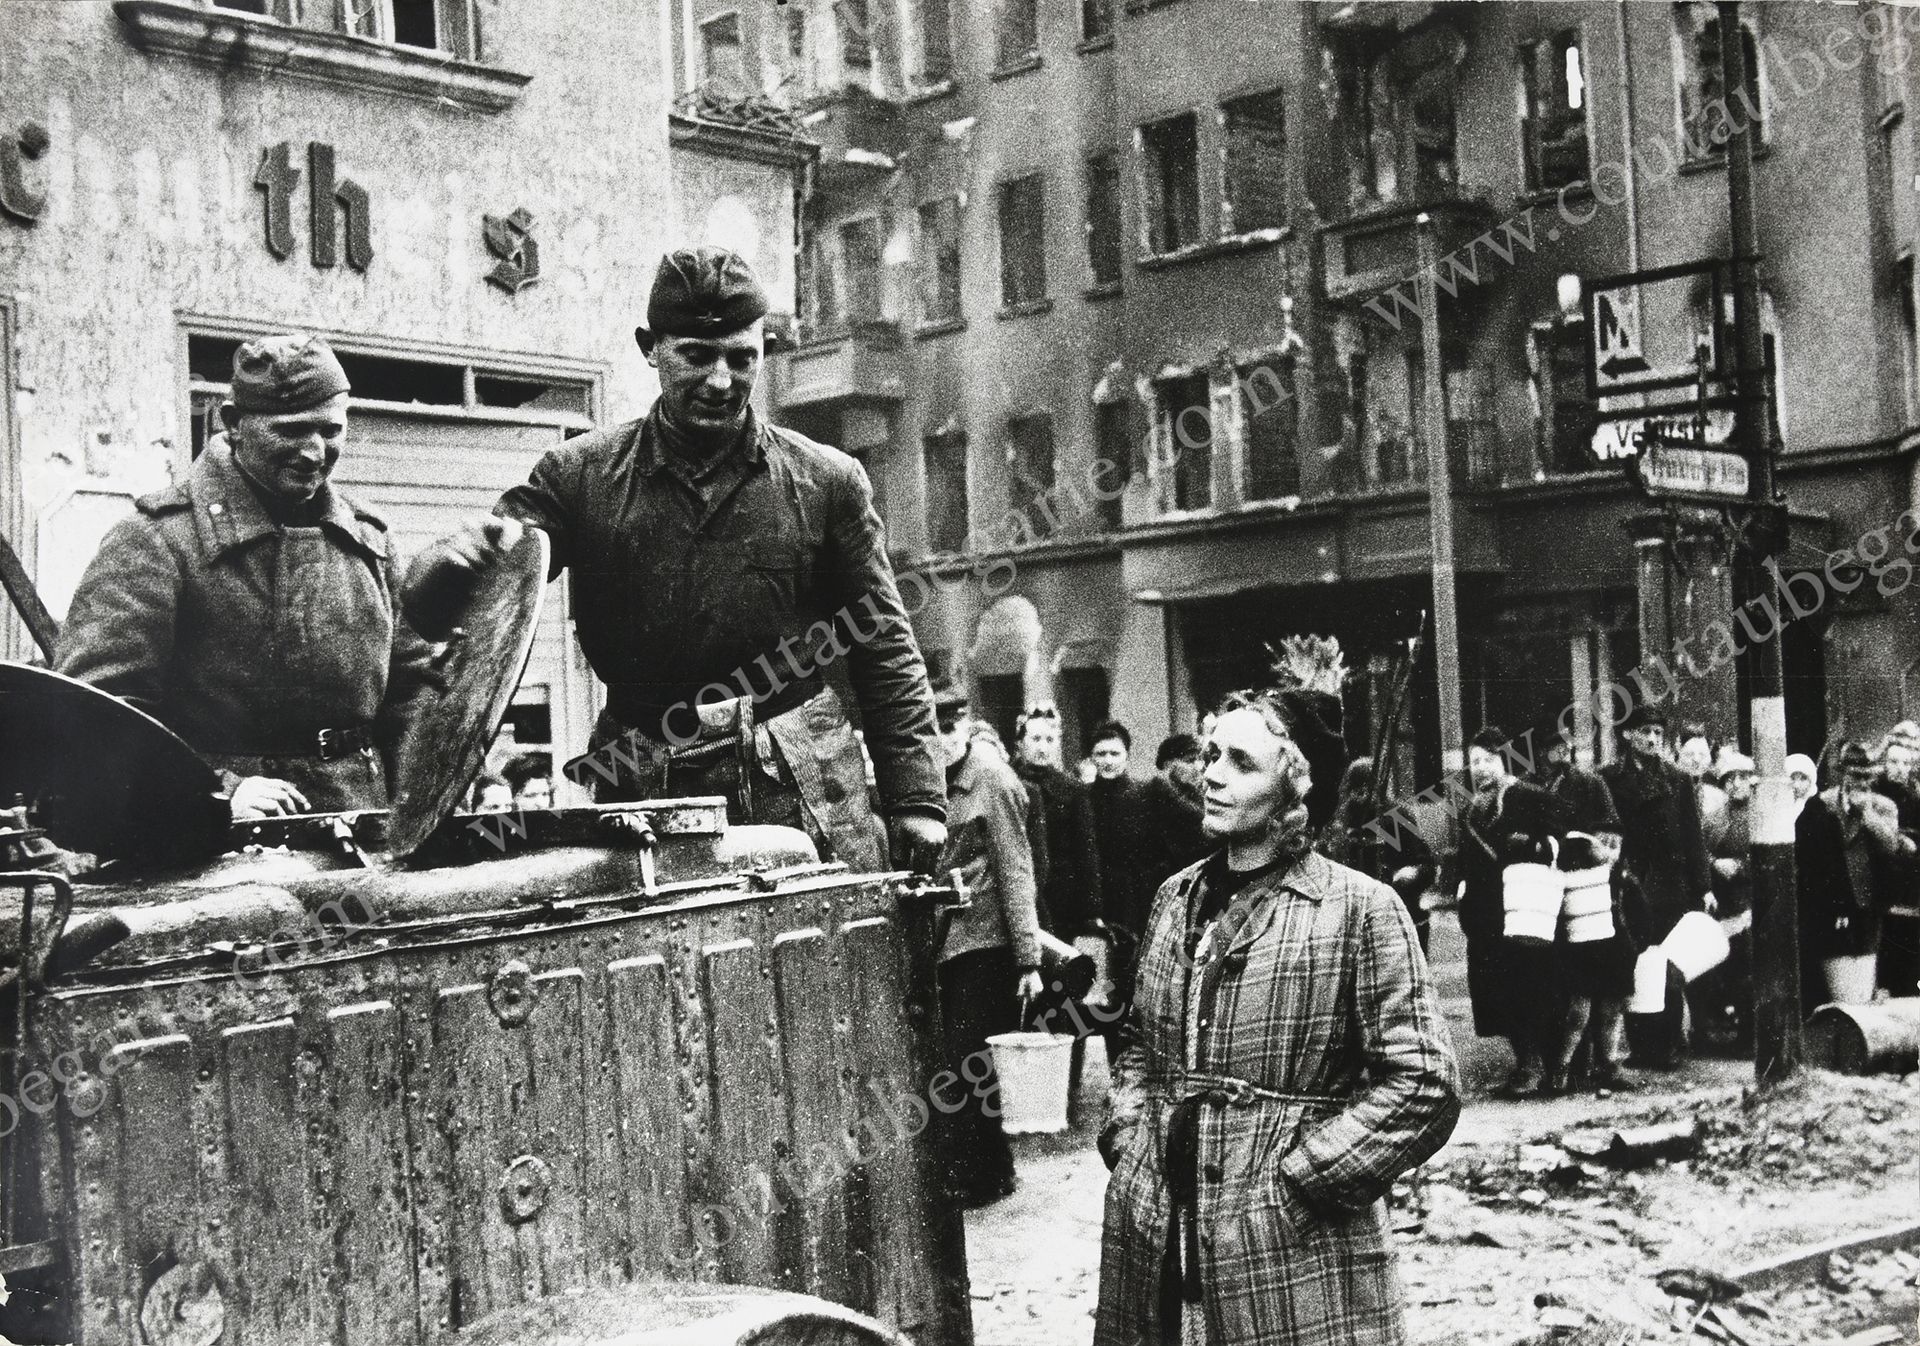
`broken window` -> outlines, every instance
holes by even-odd
[[[1172,507],[1177,510],[1203,509],[1211,505],[1213,428],[1208,374],[1204,372],[1158,380],[1156,388],[1163,449],[1171,463]]]
[[[1579,33],[1570,29],[1522,47],[1521,58],[1523,86],[1522,131],[1527,187],[1535,191],[1554,191],[1587,181],[1589,173],[1589,150],[1586,111],[1586,79]]]
[[[1534,332],[1534,389],[1539,465],[1545,472],[1556,474],[1582,472],[1593,466],[1592,444],[1598,421],[1587,394],[1585,369],[1587,328],[1584,318],[1539,325]]]
[[[1120,212],[1118,155],[1112,151],[1103,151],[1088,157],[1087,166],[1086,232],[1089,264],[1093,286],[1102,288],[1120,285],[1122,278],[1121,222]]]
[[[939,553],[957,553],[965,550],[969,532],[969,504],[967,474],[967,437],[964,431],[950,422],[924,437],[923,450],[926,484],[926,513],[929,549]]]
[[[1022,541],[1040,541],[1052,531],[1054,505],[1052,499],[1055,477],[1055,450],[1051,416],[1042,412],[1011,418],[1008,425],[1009,437],[1006,452],[1009,476],[1008,507],[1026,521]]]
[[[882,250],[881,221],[875,216],[844,223],[840,228],[840,248],[845,277],[845,314],[849,323],[879,321],[883,316],[882,283]]]
[[[1296,395],[1295,360],[1275,355],[1241,366],[1237,371],[1244,444],[1246,494],[1249,499],[1264,500],[1300,494],[1300,467],[1298,449],[1299,410]]]
[[[1096,511],[1100,526],[1106,532],[1122,527],[1124,487],[1131,480],[1135,451],[1129,402],[1122,400],[1099,402],[1095,405],[1096,457],[1095,469],[1091,479],[1095,487]]]
[[[1112,36],[1112,0],[1081,0],[1081,37],[1083,42],[1089,43],[1108,38]]]
[[[938,84],[951,78],[953,73],[951,11],[951,0],[914,0],[914,13],[918,37],[919,67],[917,78],[923,84]]]
[[[1225,234],[1243,233],[1284,226],[1287,214],[1283,104],[1279,90],[1229,100],[1222,104],[1221,114],[1225,138]]]
[[[961,297],[959,201],[955,196],[923,203],[919,208],[919,242],[918,273],[922,321],[930,324],[957,321],[962,317]]]
[[[997,22],[996,69],[1007,69],[1029,61],[1038,55],[1038,0],[997,0]]]
[[[1689,159],[1699,159],[1722,155],[1736,122],[1749,125],[1756,144],[1766,136],[1761,94],[1759,50],[1752,30],[1742,23],[1741,36],[1746,68],[1746,87],[1730,101],[1724,86],[1719,18],[1711,5],[1702,3],[1680,3],[1673,10],[1680,50],[1680,111],[1683,137]]]
[[[1197,118],[1190,111],[1143,126],[1139,130],[1148,252],[1155,255],[1170,253],[1200,241]]]
[[[801,338],[810,339],[840,331],[842,323],[836,237],[829,229],[810,230],[801,250],[800,263]]]
[[[701,82],[718,91],[739,96],[749,92],[739,16],[735,11],[711,17],[700,25],[701,51]]]
[[[839,28],[842,65],[849,70],[865,71],[871,68],[873,60],[868,11],[868,0],[834,0],[833,8]]]
[[[1035,174],[1000,184],[998,192],[998,215],[1002,305],[1010,308],[1046,298],[1044,246],[1044,189],[1042,176]]]

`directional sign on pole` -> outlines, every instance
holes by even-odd
[[[1718,391],[1705,385],[1724,383],[1728,373],[1721,365],[1716,334],[1723,287],[1721,262],[1698,262],[1584,280],[1582,290],[1587,328],[1587,371],[1589,396],[1598,399],[1662,389],[1691,388],[1697,397]]]
[[[1651,370],[1642,350],[1638,287],[1626,287],[1596,294],[1594,301],[1594,323],[1592,331],[1595,383],[1602,392],[1610,391]]]
[[[1749,491],[1749,464],[1742,455],[1718,449],[1657,444],[1644,448],[1634,468],[1642,488],[1651,494],[1687,498],[1744,499]]]

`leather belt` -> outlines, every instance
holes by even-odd
[[[358,752],[371,752],[376,746],[371,725],[361,725],[322,729],[299,740],[271,748],[206,748],[201,751],[220,756],[248,758],[313,758],[324,762],[336,760]]]

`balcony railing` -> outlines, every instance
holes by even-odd
[[[898,403],[904,399],[908,359],[897,323],[878,321],[861,321],[833,332],[810,332],[803,327],[799,344],[792,349],[770,355],[773,407],[783,410],[856,401]]]

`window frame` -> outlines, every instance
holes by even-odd
[[[886,316],[886,299],[885,252],[887,235],[886,220],[880,214],[862,214],[837,221],[834,228],[840,271],[842,311],[843,322],[850,330],[863,324],[884,321]],[[863,266],[856,268],[857,258],[849,245],[860,233],[871,231],[871,273]],[[872,301],[870,312],[856,302],[856,296],[870,296]]]
[[[916,305],[920,324],[925,327],[946,327],[964,321],[964,258],[960,196],[955,192],[919,203],[915,213],[916,243]],[[929,226],[930,219],[936,220],[941,207],[950,207],[951,240],[939,238]],[[947,274],[948,242],[951,256],[951,308],[937,308],[928,302],[931,295],[943,300],[948,297]]]
[[[1141,208],[1140,242],[1144,258],[1172,256],[1205,241],[1201,183],[1200,118],[1196,108],[1173,111],[1137,124],[1134,133],[1137,166],[1136,183]],[[1172,241],[1165,226],[1166,180],[1161,149],[1155,145],[1156,135],[1182,121],[1190,127],[1192,138],[1192,157],[1188,180],[1192,193],[1191,236]]]
[[[744,23],[740,9],[718,11],[700,20],[696,26],[699,67],[699,85],[741,97],[754,92],[748,65]],[[738,66],[739,83],[737,87],[717,85],[713,61],[713,48],[709,38],[710,32],[725,23],[731,23]]]
[[[1125,261],[1123,192],[1124,172],[1120,151],[1111,146],[1098,146],[1082,155],[1084,226],[1090,292],[1104,295],[1118,292],[1124,284]],[[1096,183],[1106,181],[1106,211],[1104,219],[1097,210]],[[1111,274],[1103,274],[1101,263],[1108,256],[1111,261]]]
[[[1159,495],[1162,514],[1197,514],[1213,510],[1218,499],[1214,471],[1220,436],[1214,409],[1214,388],[1210,370],[1204,366],[1196,369],[1167,370],[1151,380],[1155,432],[1161,450],[1158,456]],[[1182,487],[1189,479],[1181,474],[1185,451],[1179,439],[1178,421],[1186,409],[1198,405],[1206,416],[1209,431],[1204,458],[1204,498],[1182,502]],[[1197,384],[1205,391],[1200,402],[1183,402],[1179,412],[1170,411],[1169,389],[1173,386]]]
[[[1059,478],[1059,443],[1051,410],[1043,408],[1030,408],[1008,414],[1006,421],[1006,441],[1005,454],[1008,513],[1018,513],[1027,523],[1028,543],[1038,543],[1046,540],[1054,534],[1054,520],[1051,504]],[[1043,431],[1047,453],[1043,472],[1025,481],[1022,463],[1026,456],[1023,451],[1020,427],[1038,425]]]
[[[1719,24],[1718,9],[1706,0],[1675,0],[1671,7],[1670,34],[1674,75],[1674,109],[1676,138],[1683,164],[1692,168],[1725,164],[1725,147],[1697,148],[1692,126],[1695,113],[1703,114],[1709,100],[1701,96],[1703,71],[1699,58],[1699,38],[1706,23]],[[1744,40],[1751,39],[1749,74],[1760,109],[1759,135],[1754,139],[1755,153],[1763,152],[1771,142],[1774,109],[1765,56],[1765,46],[1751,11],[1744,11],[1739,21]],[[1689,16],[1688,26],[1682,31],[1681,16]],[[1718,69],[1714,74],[1716,87],[1720,77]]]
[[[994,0],[993,72],[997,74],[1016,73],[1039,65],[1041,51],[1041,0]],[[1029,39],[1024,45],[1014,46],[1014,40],[1023,36]],[[1017,30],[1013,21],[1016,16],[1025,16]]]
[[[1276,347],[1238,354],[1233,365],[1234,418],[1235,424],[1234,444],[1240,499],[1249,503],[1268,502],[1302,496],[1304,476],[1301,448],[1302,426],[1299,388],[1302,371],[1296,348]],[[1286,488],[1264,493],[1256,488],[1253,426],[1257,417],[1247,395],[1253,369],[1276,365],[1284,370],[1288,450],[1286,455],[1288,468],[1280,477]]]
[[[998,261],[1000,310],[1003,315],[1024,313],[1049,303],[1048,281],[1046,261],[1046,175],[1043,170],[1035,169],[1001,179],[995,185],[995,232]],[[1008,209],[1014,193],[1025,188],[1033,183],[1036,211],[1032,229],[1035,290],[1031,293],[1010,293],[1009,281],[1015,274],[1009,252]]]
[[[1519,138],[1521,181],[1527,194],[1550,194],[1565,191],[1590,190],[1593,168],[1592,80],[1583,25],[1577,24],[1518,44],[1516,51],[1516,93],[1521,133]],[[1578,111],[1580,118],[1583,173],[1568,183],[1549,183],[1544,170],[1543,121],[1532,80],[1537,73],[1536,53],[1547,44],[1553,44],[1559,59],[1559,80],[1565,84],[1563,40],[1570,38],[1572,48],[1578,51],[1582,82],[1582,103]]]
[[[1270,86],[1233,94],[1218,101],[1216,115],[1220,133],[1219,160],[1221,167],[1219,199],[1221,206],[1219,233],[1223,239],[1235,239],[1288,228],[1291,220],[1291,157],[1288,151],[1285,91],[1282,86]],[[1275,221],[1249,224],[1239,218],[1235,196],[1235,109],[1244,105],[1270,100],[1278,110],[1278,172],[1279,218]]]
[[[973,494],[971,483],[971,459],[969,437],[964,427],[950,421],[921,434],[924,517],[927,521],[926,548],[932,554],[963,554],[972,535],[970,514]],[[957,485],[958,502],[948,499],[935,500],[935,454],[952,456],[945,459],[940,479],[950,485]],[[936,534],[936,528],[960,528],[958,540],[949,545],[950,533]],[[957,476],[949,476],[950,470],[957,466]]]

